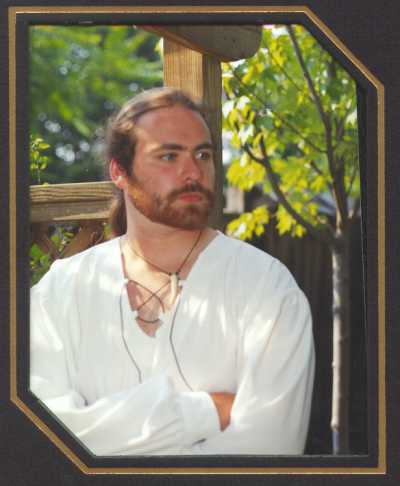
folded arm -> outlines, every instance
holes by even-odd
[[[189,447],[198,441],[211,437],[221,431],[216,407],[210,395],[202,391],[190,392],[177,392],[172,382],[166,374],[160,374],[142,383],[123,391],[106,396],[88,405],[85,399],[74,384],[75,380],[76,367],[70,342],[72,338],[58,322],[61,317],[54,311],[58,307],[50,303],[47,293],[40,290],[40,286],[32,290],[31,301],[31,314],[30,389],[68,429],[94,454],[99,455],[174,454],[179,453],[182,447]]]
[[[230,424],[224,431],[185,450],[187,454],[302,454],[307,436],[314,374],[314,352],[310,311],[308,304],[301,291],[295,289],[269,303],[275,310],[273,315],[267,313],[261,304],[254,313],[248,313],[243,317],[248,321],[243,331],[238,359],[238,387],[231,411]]]

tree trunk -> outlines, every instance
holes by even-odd
[[[332,250],[333,296],[333,360],[332,364],[333,372],[332,405],[332,413],[331,422],[333,454],[349,454],[349,396],[350,366],[350,266],[349,255],[350,231],[346,231],[338,236],[337,243]]]

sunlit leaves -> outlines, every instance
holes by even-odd
[[[279,205],[276,214],[277,225],[276,226],[280,235],[288,232],[293,237],[301,237],[305,235],[306,231],[303,225],[299,224],[296,218],[283,206]],[[292,201],[291,206],[295,212],[299,214],[308,222],[312,224],[320,224],[325,220],[318,217],[318,213],[319,205],[314,202],[307,201],[307,198],[298,197],[296,201]]]
[[[262,183],[265,179],[265,168],[259,163],[253,160],[245,153],[240,159],[238,159],[231,164],[227,172],[227,178],[231,185],[235,186],[245,191],[247,191],[253,188],[255,184]]]
[[[44,252],[39,248],[37,244],[33,244],[30,248],[30,260],[31,282],[32,285],[36,284],[48,270],[51,264],[51,259],[50,254]]]
[[[310,189],[315,192],[318,193],[325,191],[327,189],[326,178],[320,175],[318,175],[311,181],[310,185]]]
[[[280,235],[281,235],[290,231],[292,236],[297,236],[301,237],[305,233],[305,229],[301,226],[296,223],[296,221],[292,215],[288,213],[284,207],[280,205],[278,208],[276,216],[277,218],[277,228]]]
[[[240,217],[230,222],[227,227],[227,234],[243,240],[249,240],[254,234],[259,236],[265,232],[265,225],[269,223],[270,215],[266,206],[260,206],[250,212],[243,213]]]
[[[42,172],[46,169],[49,160],[48,156],[44,154],[50,146],[42,139],[38,137],[34,137],[30,135],[29,151],[30,173],[32,181],[36,181],[39,185],[43,182],[41,176]]]
[[[313,226],[331,224],[321,216],[318,203],[322,198],[335,202],[333,179],[340,177],[344,179],[335,182],[343,185],[349,198],[358,198],[360,189],[359,182],[357,135],[356,87],[353,79],[302,26],[291,26],[324,113],[322,116],[316,98],[310,88],[286,26],[265,26],[260,50],[251,58],[233,63],[223,65],[223,84],[227,99],[224,108],[224,130],[231,132],[230,139],[237,150],[248,148],[255,157],[252,161],[247,155],[233,161],[228,171],[228,179],[230,183],[248,192],[257,184],[278,204],[276,223],[280,233],[289,233],[294,236],[303,236],[305,229],[296,218],[296,214]],[[250,222],[255,218],[248,214],[237,223],[231,223],[236,231],[242,227],[241,237],[252,235]],[[291,215],[282,205],[282,197],[295,212]],[[278,185],[281,194],[276,193],[269,177]],[[328,139],[332,141],[333,153],[328,150]],[[266,172],[267,158],[273,174]],[[243,225],[249,219],[245,231]],[[344,171],[336,170],[343,167]]]

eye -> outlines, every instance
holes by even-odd
[[[167,161],[174,161],[176,159],[177,155],[178,154],[171,152],[167,152],[169,153],[165,153],[160,156],[161,159]]]
[[[195,154],[197,160],[207,161],[211,159],[212,159],[213,153],[212,155],[212,151],[208,150],[203,150],[196,152],[196,156]]]

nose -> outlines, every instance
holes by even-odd
[[[188,151],[184,155],[184,157],[182,157],[181,174],[185,180],[192,180],[199,181],[202,177],[202,171],[200,167],[199,162],[196,158],[194,154]]]

